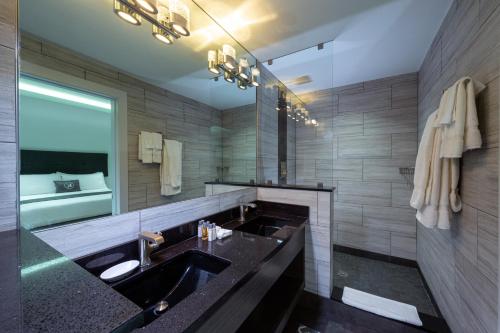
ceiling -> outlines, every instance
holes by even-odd
[[[281,81],[288,82],[300,76],[309,75],[313,81],[309,84],[289,87],[296,93],[333,87],[405,73],[418,71],[434,37],[453,0],[310,0],[306,1],[292,0],[195,0],[234,37],[243,44],[261,61],[275,59],[273,65],[268,67]],[[334,41],[319,52],[315,46],[320,43]]]
[[[226,42],[236,46],[238,56],[252,57],[202,11],[196,3],[262,62],[274,58],[274,65],[267,67],[297,94],[405,73],[418,71],[425,55],[450,5],[452,0],[226,0],[204,0],[186,1],[191,10],[192,34],[189,38],[183,38],[171,46],[165,46],[153,39],[149,23],[136,27],[121,21],[112,13],[112,0],[61,1],[57,0],[20,0],[20,25],[23,30],[108,64],[146,81],[220,109],[255,103],[255,88],[244,92],[221,80],[214,82],[206,68],[206,52]],[[294,83],[297,78],[308,76],[312,82],[298,85]],[[317,50],[316,44],[326,42],[323,50]]]
[[[187,1],[191,12],[191,36],[176,41],[174,45],[167,46],[159,42],[151,36],[151,25],[145,21],[138,27],[127,23],[117,17],[113,12],[113,0],[87,0],[81,1],[41,0],[20,0],[20,22],[21,30],[110,65],[120,70],[153,84],[212,106],[218,109],[225,109],[255,103],[255,89],[240,90],[234,85],[221,80],[215,82],[211,79],[214,75],[207,71],[207,50],[219,47],[224,43],[229,43],[235,47],[239,56],[246,56],[252,64],[256,62],[246,52],[193,2]]]

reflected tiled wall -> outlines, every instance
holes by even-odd
[[[312,116],[320,122],[319,127],[312,127],[301,124],[297,127],[296,141],[297,171],[297,183],[315,185],[319,182],[323,182],[325,186],[337,187],[334,205],[334,242],[338,244],[384,254],[411,259],[416,259],[416,232],[415,211],[409,207],[411,188],[406,184],[406,180],[399,172],[399,167],[414,167],[417,149],[417,105],[418,75],[413,73],[370,81],[308,94],[301,97],[307,104]]]
[[[17,176],[16,165],[17,152],[16,117],[16,60],[17,38],[16,30],[17,28],[17,1],[13,0],[3,0],[0,4],[0,150],[2,158],[0,165],[0,232],[8,230],[16,229],[16,180]]]
[[[461,333],[470,332],[482,333],[497,332],[498,286],[498,134],[500,58],[500,2],[495,0],[468,0],[464,1],[454,1],[420,69],[418,122],[420,136],[423,131],[427,118],[438,106],[442,91],[463,76],[470,76],[486,84],[487,88],[478,97],[477,101],[480,130],[483,137],[483,148],[465,153],[462,160],[460,190],[463,203],[463,211],[453,219],[450,231],[429,230],[419,225],[417,230],[418,246],[418,262],[440,308],[453,332]]]
[[[41,41],[35,37],[23,34],[21,40],[21,56],[22,60],[83,79],[127,92],[128,124],[129,211],[135,210],[203,196],[205,191],[204,182],[216,180],[217,170],[222,164],[222,140],[220,128],[222,124],[222,116],[220,111],[191,99],[172,93],[129,76],[110,66],[51,43]],[[143,164],[137,159],[138,135],[140,131],[161,132],[165,138],[177,140],[183,143],[183,161],[182,194],[166,197],[160,195],[159,164]]]
[[[223,158],[223,181],[228,182],[248,182],[252,180],[256,181],[256,108],[256,104],[249,104],[249,105],[228,109],[222,111],[222,136]]]
[[[257,139],[257,179],[258,183],[265,183],[268,179],[274,183],[278,183],[278,113],[276,110],[278,95],[278,81],[274,75],[267,70],[264,66],[260,66],[261,74],[261,84],[257,91],[257,124],[258,128]]]
[[[104,250],[136,239],[141,231],[159,231],[173,228],[200,218],[215,214],[238,206],[240,202],[251,202],[257,200],[257,188],[243,188],[230,192],[217,194],[156,207],[148,208],[130,213],[86,221],[79,223],[66,225],[59,228],[47,229],[34,234],[66,256],[73,259]]]

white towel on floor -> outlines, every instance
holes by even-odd
[[[342,299],[343,303],[378,315],[397,320],[419,326],[423,325],[419,317],[416,307],[408,304],[399,302],[367,293],[344,286]]]

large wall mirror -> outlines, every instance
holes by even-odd
[[[132,2],[117,0],[62,1],[58,0],[20,0],[20,18],[21,40],[19,89],[20,157],[20,208],[21,224],[25,229],[36,230],[58,227],[87,220],[205,196],[205,182],[216,180],[246,182],[256,179],[256,88],[258,77],[256,59],[227,34],[193,2],[187,1],[177,8],[168,8],[168,1],[159,0],[158,13],[137,12]],[[165,22],[165,16],[178,18],[176,22]],[[165,15],[169,11],[177,11],[175,16]]]

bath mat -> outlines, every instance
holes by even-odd
[[[343,303],[378,315],[404,322],[412,324],[416,326],[422,326],[422,322],[419,317],[418,312],[415,306],[381,297],[354,289],[348,287],[344,287],[342,299]]]

